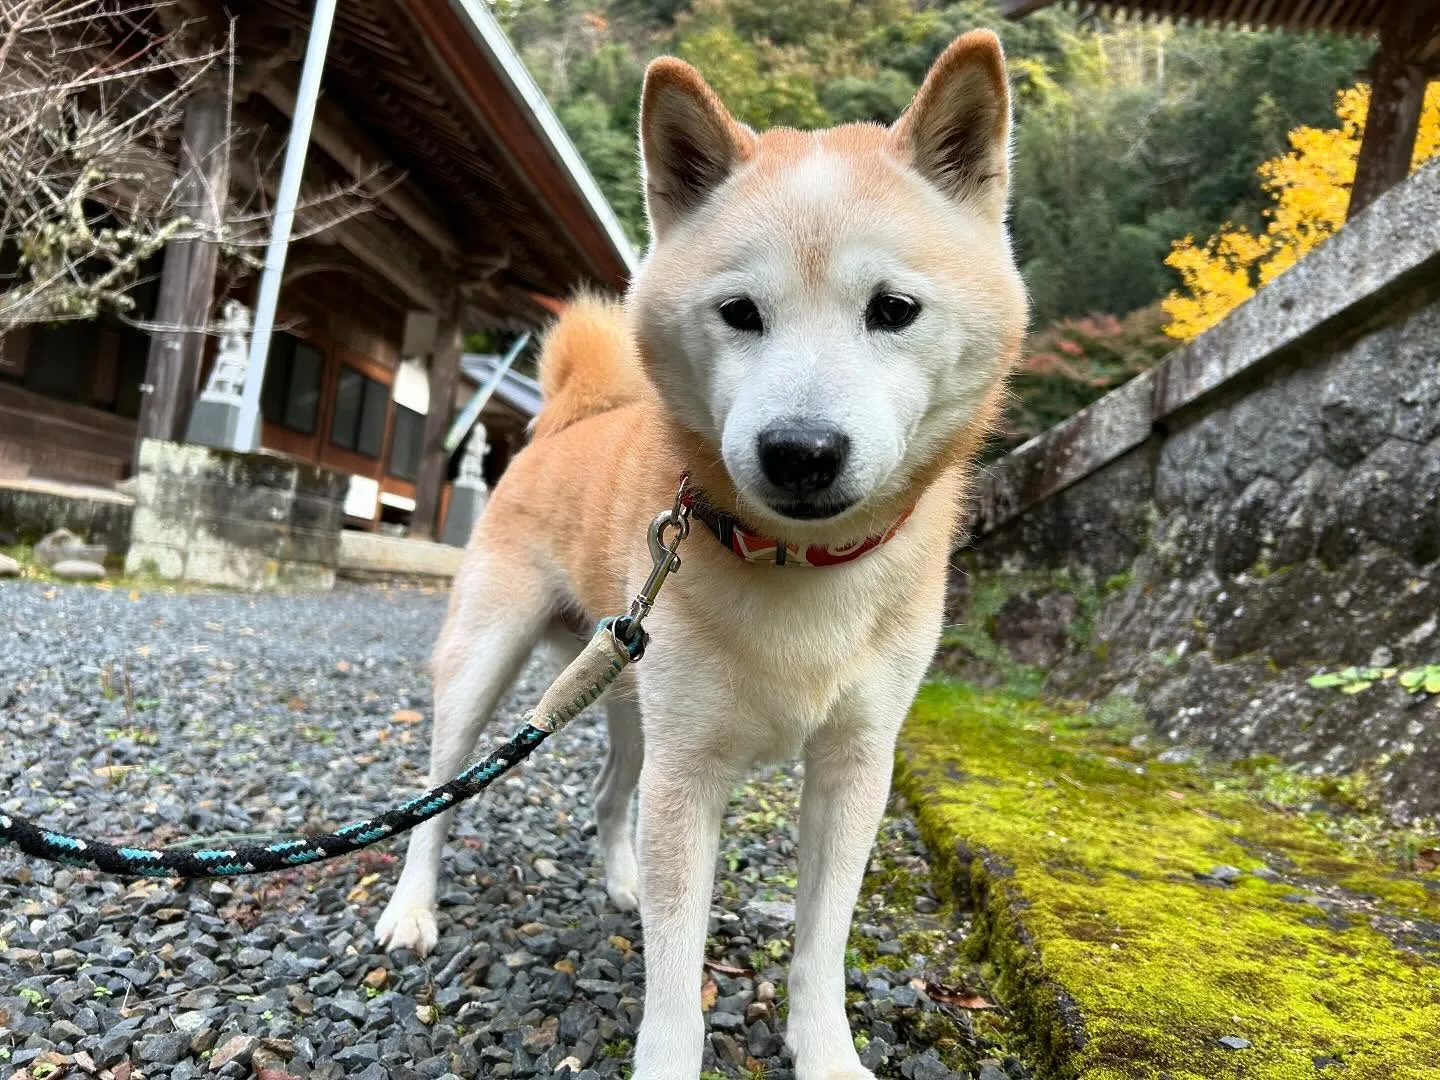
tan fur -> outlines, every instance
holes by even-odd
[[[641,907],[645,930],[646,1004],[634,1054],[634,1080],[694,1080],[700,1069],[704,1028],[698,992],[720,825],[730,791],[756,761],[804,759],[797,913],[786,1032],[798,1080],[868,1080],[846,1025],[843,959],[847,930],[888,789],[896,735],[940,636],[952,537],[978,449],[998,418],[1025,324],[1027,303],[1003,227],[1008,104],[998,40],[980,32],[957,39],[937,62],[910,111],[896,126],[850,125],[823,132],[754,132],[735,121],[694,69],[678,60],[658,60],[647,73],[641,120],[649,212],[657,241],[622,307],[588,296],[575,301],[547,336],[540,367],[545,399],[532,443],[510,463],[470,541],[437,649],[432,783],[453,777],[525,650],[549,631],[623,612],[653,566],[644,537],[651,518],[670,506],[683,473],[714,503],[762,531],[801,545],[853,543],[911,513],[892,540],[858,560],[827,569],[754,565],[737,558],[696,522],[647,626],[653,636],[643,663],[624,673],[606,702],[611,747],[596,787],[596,820],[608,894],[619,908]],[[864,449],[845,467],[864,477],[864,496],[821,521],[780,516],[748,473],[755,419],[786,419],[803,410],[846,427]],[[428,951],[439,936],[434,900],[448,817],[418,829],[376,934],[390,945]],[[924,292],[929,310],[908,337],[871,333],[864,316],[870,292],[896,283]],[[778,315],[784,332],[745,340],[719,328],[717,303],[753,286]],[[981,117],[990,141],[972,145],[957,124]],[[639,790],[639,832],[632,843],[628,806]],[[726,442],[740,423],[739,451]]]
[[[537,438],[553,434],[582,419],[638,400],[646,391],[646,383],[625,324],[624,308],[619,302],[583,292],[572,300],[545,338],[539,362],[539,376],[545,403],[532,428]]]

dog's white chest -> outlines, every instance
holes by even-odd
[[[674,684],[660,693],[660,702],[682,693],[688,703],[681,711],[703,718],[704,731],[696,740],[723,747],[725,754],[760,762],[798,757],[812,732],[834,718],[841,704],[887,678],[899,656],[929,655],[934,643],[930,620],[920,611],[894,612],[896,570],[883,552],[869,558],[840,568],[746,567],[739,584],[692,582],[683,601],[652,622],[657,662],[640,676]]]

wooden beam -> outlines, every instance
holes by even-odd
[[[445,435],[450,425],[463,345],[464,304],[457,299],[447,312],[438,333],[429,368],[429,405],[423,428],[421,457],[415,487],[416,508],[413,512],[410,535],[429,540],[438,534],[438,508],[449,457],[443,445]]]
[[[1428,78],[1424,59],[1440,28],[1440,16],[1431,4],[1391,3],[1380,36],[1380,46],[1371,65],[1371,95],[1346,218],[1359,214],[1386,190],[1408,177]]]
[[[400,242],[387,227],[373,218],[360,217],[341,222],[328,229],[317,238],[323,240],[330,237],[365,266],[398,289],[409,303],[433,311],[443,311],[447,305],[447,296],[454,290],[430,272],[432,266],[417,247]]]
[[[323,99],[318,103],[312,131],[312,141],[318,146],[355,180],[364,180],[377,170],[399,171],[386,153],[382,150],[332,102]],[[454,237],[454,231],[443,215],[411,180],[401,179],[381,192],[377,200],[448,260],[458,258],[459,249]],[[261,88],[261,95],[286,116],[292,116],[295,103],[294,91],[272,77]]]
[[[551,158],[533,129],[528,111],[514,99],[448,0],[402,0],[397,4],[378,5],[396,37],[407,42],[408,51],[431,69],[442,86],[462,108],[472,128],[503,162],[514,183],[523,187],[542,209],[547,209],[567,236],[568,244],[584,257],[589,275],[617,289],[623,289],[630,275],[601,226],[591,218],[580,193],[575,190],[562,164]]]
[[[1001,15],[1010,19],[1020,19],[1052,4],[1055,0],[1001,0],[999,7]]]
[[[155,321],[159,328],[151,337],[145,382],[150,389],[142,397],[135,449],[137,469],[140,440],[147,437],[169,440],[183,439],[198,387],[199,372],[210,320],[218,256],[217,244],[201,238],[172,241],[165,250]],[[180,186],[178,209],[207,231],[216,231],[228,206],[230,166],[225,93],[218,88],[204,87],[187,99],[179,160]]]
[[[309,239],[318,244],[338,244],[364,266],[400,293],[405,303],[437,312],[448,310],[455,288],[454,281],[441,256],[412,233],[402,230],[376,214],[363,212],[326,228]],[[307,163],[307,191],[339,184],[333,172],[312,157]],[[236,171],[242,182],[252,187],[262,186],[272,200],[277,186],[273,177],[259,177],[252,164],[238,166]],[[262,160],[266,157],[263,151],[255,155]]]

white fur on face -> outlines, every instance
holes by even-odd
[[[645,323],[662,395],[681,420],[720,449],[727,470],[746,503],[779,517],[774,505],[784,501],[764,476],[758,455],[759,435],[772,426],[834,427],[848,436],[850,449],[843,472],[825,499],[849,507],[836,521],[903,490],[915,472],[941,452],[972,417],[1000,370],[1002,313],[992,310],[994,289],[972,287],[996,266],[1013,273],[1003,226],[969,212],[896,164],[910,195],[893,206],[862,197],[845,158],[818,149],[745,198],[735,190],[745,177],[732,178],[692,220],[682,224],[642,272]],[[914,322],[898,332],[866,328],[864,315],[873,296],[889,292],[912,297],[922,308]],[[756,303],[766,328],[761,335],[733,330],[717,312],[724,300],[744,296]],[[960,250],[986,250],[971,279],[955,272],[956,260],[926,266],[938,233]],[[664,284],[645,279],[664,274]]]

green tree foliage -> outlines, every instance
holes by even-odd
[[[1150,307],[1180,283],[1164,259],[1178,237],[1211,235],[1225,222],[1258,227],[1266,200],[1255,168],[1285,148],[1291,128],[1328,123],[1337,91],[1354,83],[1373,46],[1367,41],[1322,36],[1222,31],[1105,20],[1052,6],[1016,23],[1001,18],[989,0],[496,0],[499,15],[633,239],[643,246],[647,237],[634,140],[644,63],[663,52],[679,55],[698,67],[740,119],[756,127],[783,125],[808,128],[853,121],[888,123],[906,106],[936,56],[957,34],[981,25],[999,32],[1010,62],[1017,124],[1013,153],[1012,233],[1031,294],[1035,326],[1048,329],[1033,346],[1010,423],[1017,435],[1032,434],[1157,359],[1164,349]]]
[[[1163,331],[1166,316],[1157,303],[1119,318],[1108,314],[1061,319],[1034,334],[1011,384],[1012,396],[1005,423],[989,451],[994,454],[1012,449],[1078,411],[1137,374],[1157,364],[1176,343]]]
[[[1229,32],[1096,20],[1051,7],[1017,23],[1000,18],[990,0],[610,0],[500,0],[498,12],[632,237],[643,244],[646,232],[634,142],[643,65],[650,57],[669,51],[697,65],[741,119],[757,127],[785,125],[807,128],[852,121],[889,122],[897,116],[944,45],[966,29],[987,25],[1000,32],[1013,69],[1016,111],[1013,230],[1039,325],[1092,312],[1125,313],[1151,304],[1178,284],[1163,258],[1180,235],[1209,235],[1225,221],[1257,224],[1264,201],[1255,166],[1284,148],[1288,130],[1328,119],[1337,89],[1352,84],[1372,45],[1317,35]]]

